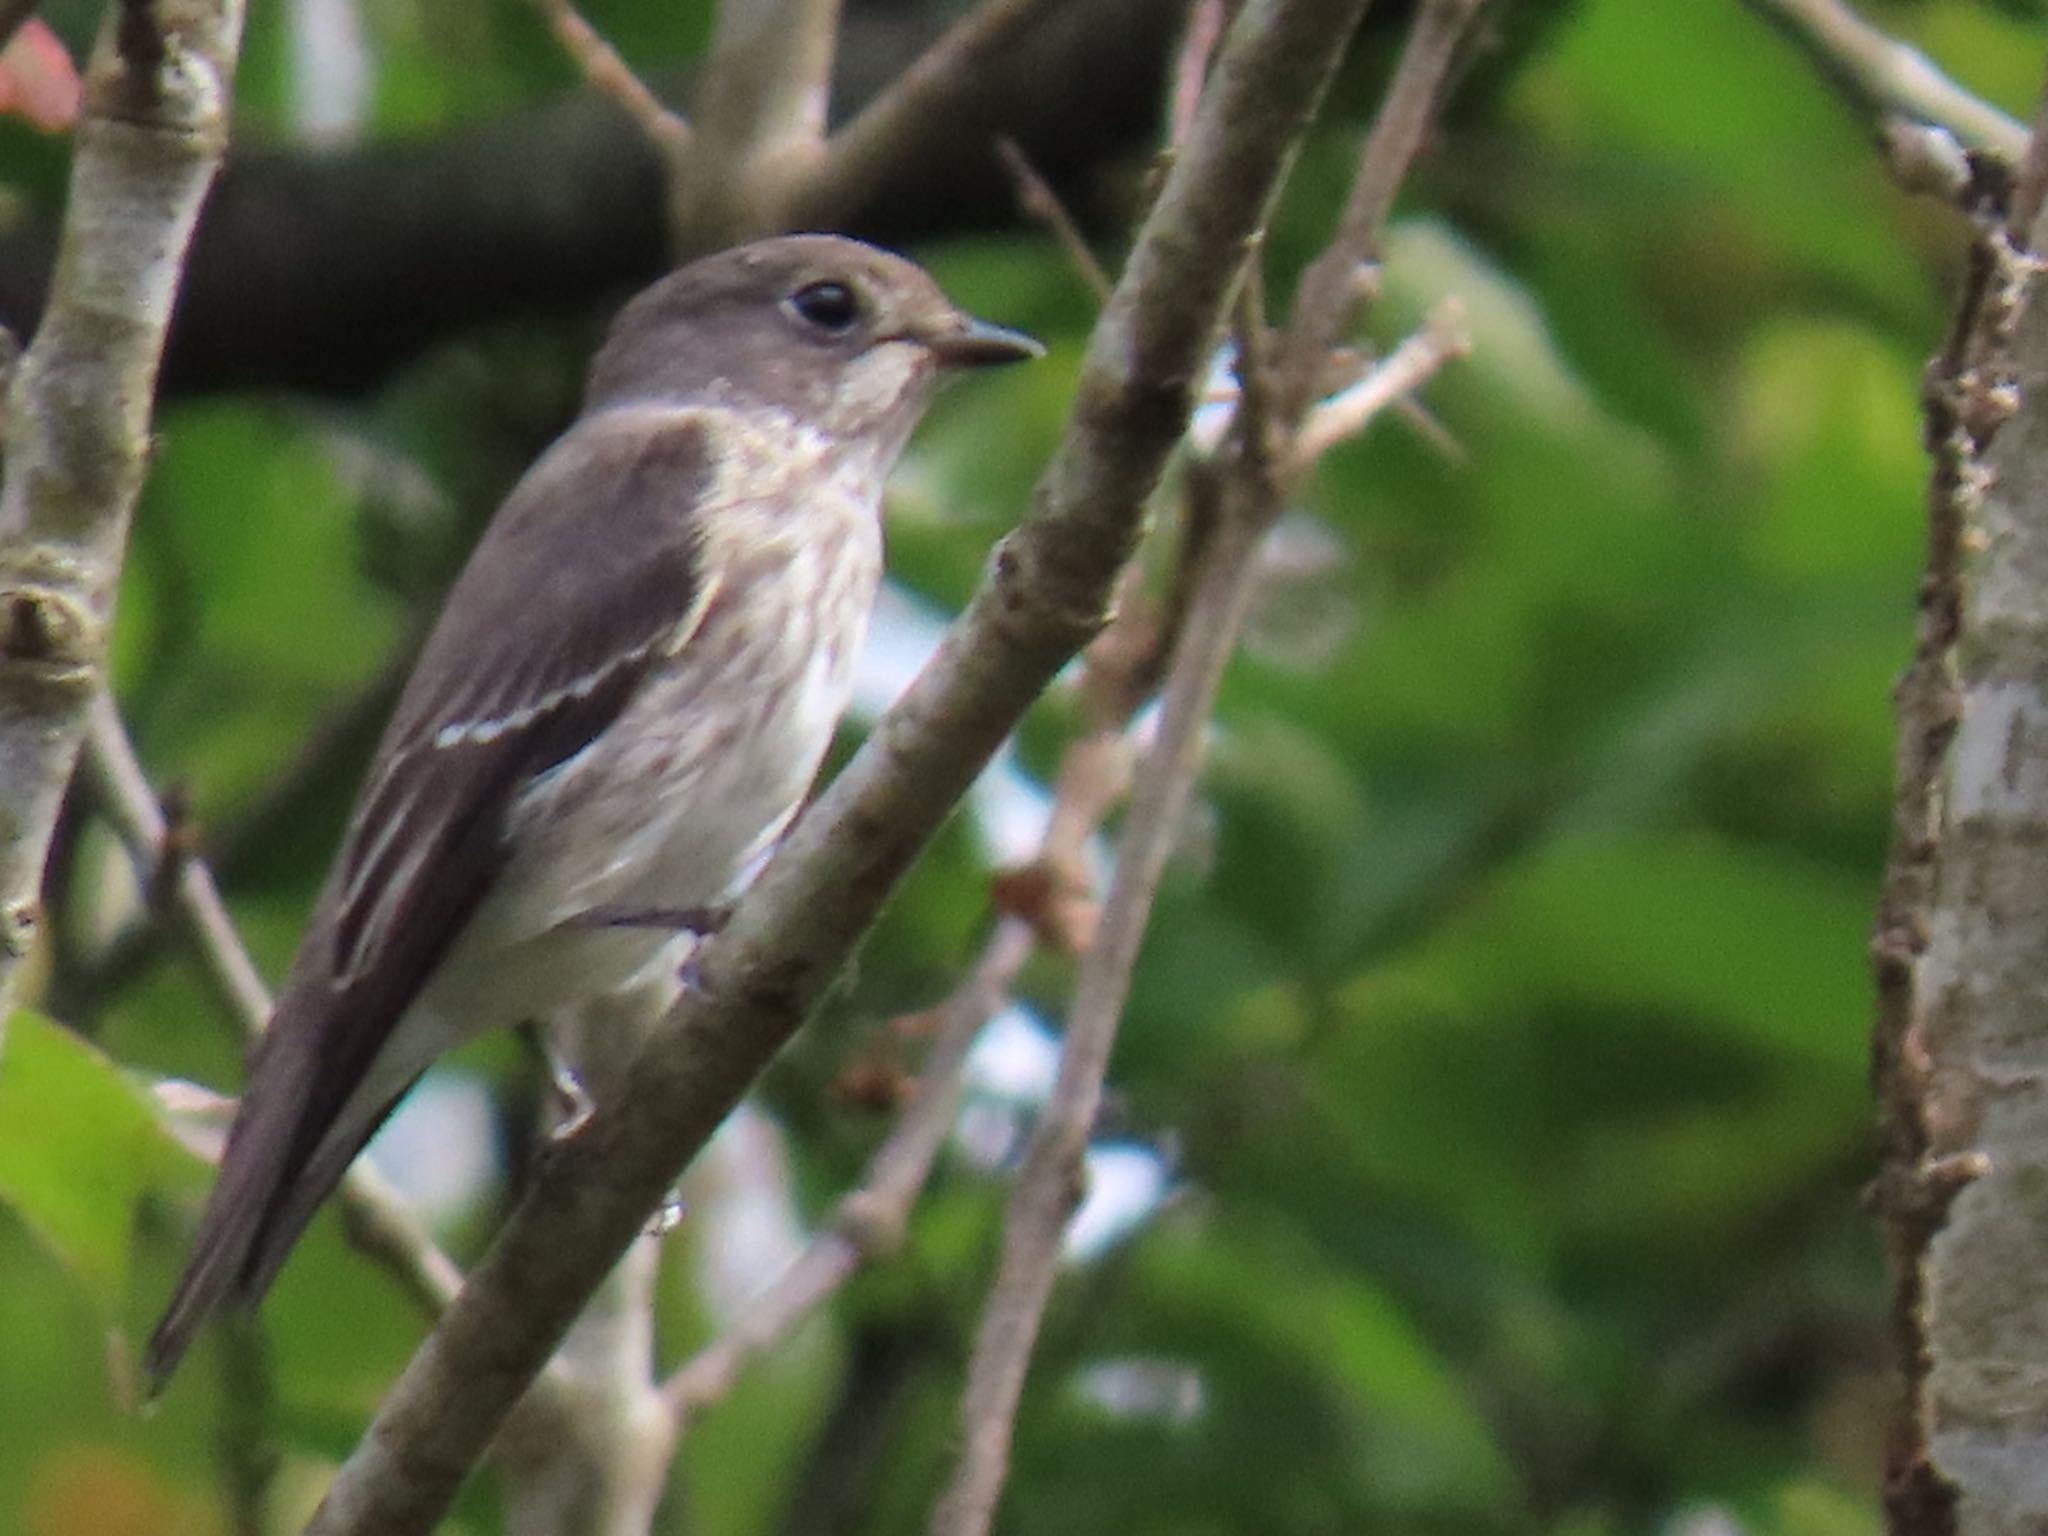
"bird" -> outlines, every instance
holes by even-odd
[[[214,1185],[143,1366],[151,1397],[162,1391],[205,1320],[224,1304],[255,1306],[312,1217],[401,1098],[440,1054],[485,1030],[540,1019],[674,960],[681,930],[706,930],[783,833],[808,792],[843,714],[882,571],[883,484],[944,376],[1041,354],[1025,334],[969,316],[910,259],[839,235],[801,234],[754,241],[681,266],[624,305],[594,358],[581,412],[512,488],[452,586],[377,748],[267,1027],[252,1051]]]

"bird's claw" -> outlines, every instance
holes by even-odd
[[[648,1220],[644,1230],[647,1236],[658,1239],[666,1236],[681,1224],[687,1212],[686,1203],[678,1190],[671,1189]]]
[[[723,929],[733,910],[730,903],[702,906],[676,907],[633,907],[606,905],[594,907],[578,915],[574,921],[578,927],[648,929],[690,934],[700,938],[712,936]]]
[[[709,989],[695,949],[682,960],[677,970],[678,983],[685,994],[708,995]]]
[[[579,1080],[569,1068],[556,1061],[551,1067],[551,1086],[563,1105],[563,1112],[548,1133],[550,1142],[558,1144],[572,1140],[585,1128],[594,1111],[593,1101]]]

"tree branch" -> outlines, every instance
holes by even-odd
[[[1209,546],[1178,654],[1169,675],[1156,742],[1146,759],[1118,847],[1116,868],[1094,944],[1084,959],[1067,1027],[1057,1082],[1043,1110],[1009,1207],[1002,1261],[978,1330],[962,1411],[963,1451],[958,1467],[931,1520],[931,1536],[980,1536],[988,1530],[1007,1470],[1016,1409],[1056,1270],[1061,1235],[1082,1190],[1082,1167],[1131,973],[1149,918],[1151,904],[1199,765],[1199,746],[1218,684],[1256,587],[1258,528],[1232,518]]]
[[[1047,1101],[1010,1202],[1001,1261],[978,1330],[961,1409],[962,1457],[929,1525],[930,1536],[987,1536],[1007,1473],[1016,1413],[1056,1275],[1063,1234],[1084,1190],[1085,1159],[1131,979],[1158,887],[1201,765],[1201,748],[1220,683],[1260,586],[1259,545],[1283,506],[1277,478],[1243,458],[1225,470],[1222,517],[1206,548],[1167,685],[1156,740],[1136,778],[1138,787],[1117,850],[1116,870],[1093,945],[1083,960],[1064,1039],[1059,1076]],[[1370,402],[1345,411],[1355,431],[1463,348],[1440,327],[1410,340],[1374,372],[1385,377]],[[1297,442],[1288,462],[1307,463],[1308,452]]]
[[[1743,0],[1746,5],[1803,52],[1824,80],[1858,112],[1879,122],[1895,113],[1944,128],[1967,146],[1987,151],[2012,166],[2025,154],[2027,127],[1946,77],[1924,54],[1878,30],[1839,0]]]
[[[824,139],[840,0],[722,0],[701,100],[707,132],[725,143],[745,147],[750,158],[792,147],[815,149]]]
[[[1049,183],[1038,172],[1015,140],[1005,136],[996,140],[996,153],[1016,188],[1019,209],[1053,235],[1070,265],[1099,303],[1106,303],[1114,285],[1087,243],[1086,238]]]
[[[1090,708],[1091,728],[1063,752],[1048,820],[1032,868],[997,877],[998,905],[1006,909],[967,975],[934,1012],[932,1034],[913,1099],[869,1163],[861,1184],[841,1198],[821,1232],[791,1267],[734,1324],[675,1371],[663,1388],[679,1435],[693,1412],[727,1396],[748,1363],[786,1337],[862,1267],[898,1249],[916,1205],[957,1116],[965,1067],[972,1048],[1042,939],[1085,950],[1072,911],[1081,902],[1092,912],[1097,894],[1086,872],[1087,845],[1128,786],[1129,723],[1160,671],[1154,655],[1170,646],[1171,636],[1134,591],[1126,591],[1113,621],[1087,651],[1078,690]],[[1029,899],[1006,902],[1002,892],[1021,887],[1034,893]]]
[[[1485,0],[1424,0],[1365,146],[1335,235],[1301,277],[1289,332],[1281,341],[1275,363],[1276,429],[1291,434],[1305,417],[1329,359],[1356,317],[1363,292],[1358,275],[1376,257],[1379,239],[1397,194],[1425,140],[1457,50]]]
[[[172,6],[125,3],[108,19],[89,65],[66,223],[49,307],[7,394],[5,479],[0,481],[0,1031],[13,1003],[13,975],[37,935],[39,886],[51,831],[98,688],[128,526],[147,466],[150,418],[163,342],[191,233],[226,144],[228,104],[243,15],[239,0]]]
[[[668,191],[671,237],[679,252],[690,254],[787,228],[790,198],[821,163],[840,0],[720,0],[717,26],[694,105],[700,132],[698,152],[677,166]]]
[[[1284,406],[1268,394],[1280,380],[1317,380],[1356,308],[1356,277],[1431,122],[1448,64],[1479,7],[1478,0],[1426,0],[1368,142],[1337,232],[1304,277],[1280,358],[1269,358],[1262,297],[1253,281],[1245,284],[1236,329],[1241,389],[1220,456],[1192,465],[1190,473],[1213,514],[1168,680],[1156,740],[1138,776],[1099,930],[1081,965],[1056,1082],[1043,1110],[1009,1205],[1002,1256],[978,1328],[960,1411],[962,1455],[929,1523],[930,1536],[987,1536],[1008,1473],[1016,1416],[1057,1272],[1063,1234],[1084,1191],[1086,1157],[1133,972],[1159,884],[1201,765],[1201,749],[1218,689],[1259,587],[1261,546],[1293,486],[1323,452],[1419,385],[1465,345],[1452,316],[1442,315],[1350,389],[1315,409]]]
[[[864,1264],[895,1251],[957,1114],[963,1070],[970,1052],[986,1023],[1000,1008],[1034,945],[1031,926],[1019,918],[1002,918],[969,975],[937,1010],[935,1030],[911,1104],[871,1159],[861,1185],[840,1199],[822,1230],[794,1263],[729,1327],[673,1372],[662,1389],[679,1435],[697,1410],[724,1399],[750,1362],[780,1342],[834,1294]]]
[[[946,124],[950,133],[972,132],[969,148],[980,150],[984,174],[994,143],[991,88],[1030,31],[1074,8],[1075,0],[985,0],[928,49],[832,138],[807,185],[792,201],[795,221],[836,227],[906,165],[917,162],[935,124]]]
[[[197,235],[167,359],[165,385],[170,392],[258,388],[350,392],[370,387],[423,352],[480,326],[589,308],[655,278],[669,263],[662,160],[615,104],[589,92],[431,139],[376,143],[350,152],[239,152],[223,173]],[[1087,7],[1068,5],[1025,28],[983,68],[972,91],[946,95],[933,115],[902,125],[902,161],[874,166],[870,184],[791,209],[793,221],[897,245],[1019,224],[1011,189],[991,171],[988,146],[997,131],[1014,136],[1071,207],[1101,219],[1105,169],[1149,145],[1156,97],[1181,14],[1181,0],[1113,0]],[[938,34],[933,21],[879,5],[852,9],[841,27],[833,90],[837,112],[859,107],[895,79]],[[55,242],[51,226],[26,217],[0,230],[0,323],[27,337],[43,304]],[[685,81],[658,79],[663,97],[682,100]]]
[[[1431,312],[1423,329],[1369,369],[1359,381],[1312,407],[1293,443],[1289,471],[1302,473],[1338,444],[1356,438],[1383,410],[1396,406],[1451,359],[1470,350],[1461,307],[1455,300],[1447,300]]]
[[[1892,846],[1872,949],[1878,997],[1873,1056],[1882,1127],[1882,1164],[1872,1191],[1890,1255],[1893,1339],[1903,1381],[1883,1482],[1889,1529],[1898,1536],[2041,1528],[2048,1518],[2039,1426],[2048,1419],[2048,1377],[2038,1368],[2048,1309],[2032,1279],[2048,1259],[2034,1211],[2048,1160],[2039,1128],[2048,1112],[2039,990],[2048,969],[2048,925],[2040,921],[2038,844],[2048,833],[2048,697],[2039,660],[2048,644],[2048,504],[2038,490],[2048,477],[2048,228],[2040,210],[2048,176],[2047,98],[2015,185],[2013,223],[1979,235],[1952,335],[1928,371],[1928,437],[1934,460],[1917,650],[1896,691],[1899,732]]]
[[[596,91],[615,102],[672,170],[681,164],[692,143],[691,129],[681,114],[664,104],[569,0],[535,0],[558,41]]]
[[[320,1535],[403,1536],[429,1529],[581,1306],[674,1178],[798,1024],[947,812],[1055,672],[1094,631],[1170,450],[1179,437],[1244,258],[1361,10],[1363,0],[1252,0],[1218,68],[1210,103],[1165,184],[1088,349],[1074,419],[1023,525],[1002,546],[989,577],[926,670],[805,817],[699,961],[703,981],[636,1056],[625,1091],[551,1158],[340,1471],[310,1529]]]

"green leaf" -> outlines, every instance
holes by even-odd
[[[128,1275],[135,1209],[145,1191],[174,1177],[181,1164],[197,1165],[160,1126],[147,1095],[103,1056],[69,1031],[36,1015],[20,1011],[11,1020],[0,1065],[0,1198],[86,1286],[94,1301],[110,1314],[117,1308]]]
[[[1156,1341],[1186,1352],[1215,1374],[1217,1391],[1228,1393],[1230,1381],[1274,1373],[1327,1399],[1374,1500],[1477,1511],[1511,1499],[1516,1477],[1455,1371],[1393,1296],[1367,1278],[1332,1261],[1297,1229],[1278,1219],[1217,1212],[1198,1226],[1163,1225],[1141,1245],[1135,1294],[1144,1297]]]
[[[1862,1062],[1871,992],[1863,948],[1875,896],[1864,881],[1767,851],[1734,847],[1703,837],[1643,837],[1563,840],[1513,869],[1424,951],[1363,979],[1352,1004],[1370,1013],[1373,993],[1396,976],[1429,983],[1447,997],[1462,997],[1474,1012],[1544,1004],[1574,1010],[1598,1009],[1660,1030],[1671,1017],[1691,1019],[1790,1059],[1854,1073]]]

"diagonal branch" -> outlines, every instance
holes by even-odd
[[[1285,417],[1270,392],[1278,379],[1317,380],[1356,305],[1354,278],[1427,131],[1450,59],[1479,7],[1478,0],[1426,0],[1368,143],[1339,228],[1300,286],[1284,362],[1269,360],[1262,296],[1253,280],[1246,283],[1235,325],[1242,385],[1222,453],[1189,466],[1211,514],[1152,749],[1139,773],[1097,939],[1083,960],[1067,1025],[1060,1069],[1010,1200],[1001,1259],[977,1332],[960,1411],[961,1458],[929,1521],[929,1536],[987,1536],[1007,1477],[1016,1416],[1057,1272],[1063,1234],[1083,1192],[1085,1161],[1125,1003],[1160,879],[1200,769],[1202,744],[1220,684],[1258,590],[1261,547],[1292,486],[1331,444],[1363,428],[1464,347],[1453,316],[1442,315],[1350,389],[1310,411],[1307,397]]]
[[[1461,306],[1454,300],[1446,300],[1429,315],[1423,328],[1374,365],[1357,382],[1313,406],[1294,440],[1291,470],[1299,474],[1339,444],[1357,437],[1382,411],[1399,405],[1448,361],[1469,349]]]
[[[676,166],[669,191],[672,239],[685,251],[706,249],[789,226],[789,198],[821,162],[841,0],[721,0],[717,26],[694,105],[699,134],[698,153]]]
[[[628,115],[674,174],[689,151],[693,137],[685,117],[662,102],[570,0],[535,0],[555,37],[595,90],[614,101]]]
[[[1034,944],[1030,924],[1010,916],[999,923],[974,968],[938,1010],[937,1029],[921,1070],[915,1097],[870,1162],[861,1184],[839,1201],[823,1229],[790,1266],[731,1326],[677,1368],[662,1387],[678,1435],[684,1432],[693,1413],[726,1397],[748,1364],[789,1335],[867,1263],[898,1248],[910,1216],[957,1114],[964,1066],[985,1024],[1000,1008]]]
[[[955,123],[971,115],[971,104],[985,93],[989,77],[1030,30],[1074,4],[1076,0],[984,0],[831,138],[821,162],[792,201],[791,213],[800,221],[835,228],[902,164],[910,147],[925,138],[934,123]]]
[[[415,1536],[431,1527],[580,1308],[674,1178],[807,1013],[916,854],[1038,693],[1095,630],[1187,412],[1240,274],[1246,243],[1265,220],[1284,173],[1363,8],[1363,0],[1251,0],[1219,63],[1209,101],[1161,192],[1087,352],[1073,424],[1038,489],[1033,512],[997,553],[990,576],[924,672],[794,831],[700,961],[702,982],[636,1055],[626,1089],[548,1162],[344,1464],[309,1529],[320,1536]]]
[[[2018,165],[2027,145],[2027,127],[1946,77],[1923,53],[1881,32],[1840,0],[1743,0],[1746,5],[1803,52],[1824,80],[1857,111],[1876,120],[1901,115],[1946,129],[1967,146],[1988,151],[2010,165]]]
[[[1114,286],[1075,221],[1052,188],[1014,139],[1004,135],[995,142],[997,155],[1016,188],[1019,209],[1051,233],[1069,263],[1098,302],[1106,303]]]
[[[1011,902],[970,971],[935,1011],[933,1036],[913,1099],[870,1162],[860,1185],[839,1200],[824,1229],[783,1275],[733,1325],[678,1368],[663,1387],[676,1435],[685,1431],[690,1414],[726,1396],[747,1364],[783,1339],[865,1265],[895,1252],[957,1115],[966,1063],[977,1037],[1009,996],[1017,977],[1041,941],[1085,950],[1077,908],[1093,913],[1095,891],[1086,874],[1088,844],[1130,783],[1128,724],[1158,675],[1157,653],[1171,646],[1172,633],[1135,593],[1126,592],[1115,620],[1088,650],[1079,688],[1095,721],[1087,733],[1067,746],[1059,768],[1051,811],[1033,866],[1009,877],[1025,898]]]
[[[1216,691],[1255,588],[1257,531],[1248,521],[1231,520],[1207,549],[1180,650],[1169,675],[1157,738],[1139,774],[1100,928],[1082,966],[1056,1081],[1023,1167],[1009,1208],[1002,1261],[979,1329],[962,1409],[963,1453],[953,1480],[933,1514],[930,1536],[980,1536],[988,1530],[1007,1470],[1016,1409],[1056,1270],[1060,1237],[1081,1187],[1083,1159],[1097,1113],[1113,1041],[1154,896],[1199,766],[1199,747]]]
[[[1313,400],[1322,370],[1354,319],[1363,293],[1358,274],[1376,257],[1379,240],[1397,194],[1425,140],[1458,49],[1486,0],[1424,0],[1385,98],[1369,134],[1335,235],[1302,275],[1287,336],[1282,341],[1276,361],[1276,426],[1287,433],[1299,425]]]

